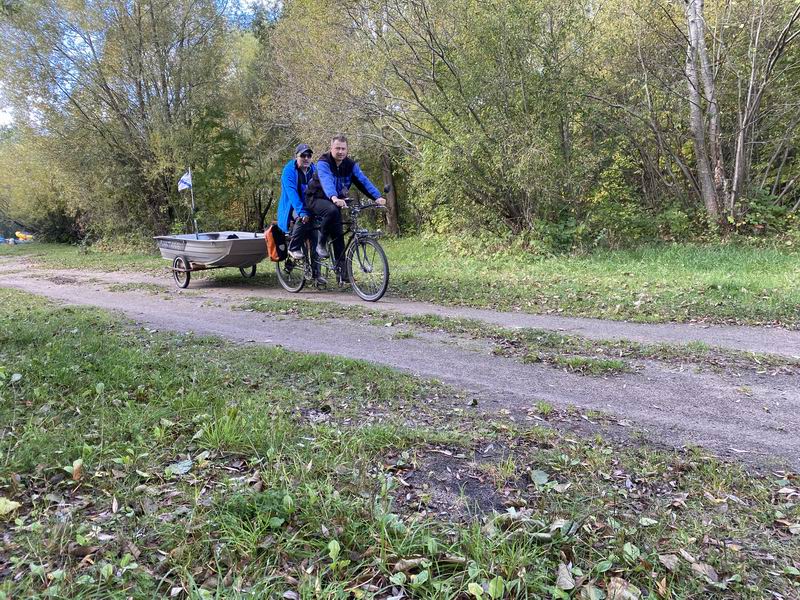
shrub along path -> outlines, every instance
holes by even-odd
[[[789,359],[754,358],[752,369],[735,360],[725,369],[725,359],[699,366],[694,346],[660,356],[638,350],[624,360],[596,359],[589,343],[583,352],[570,348],[559,355],[558,348],[535,353],[520,352],[518,339],[498,346],[496,336],[465,335],[442,318],[436,327],[407,327],[395,317],[375,315],[365,320],[345,306],[352,298],[343,294],[309,293],[302,296],[340,302],[323,310],[292,311],[269,299],[274,296],[294,297],[234,279],[200,281],[187,291],[177,291],[167,279],[127,274],[29,269],[11,259],[0,261],[0,287],[13,287],[64,302],[117,310],[147,327],[217,336],[240,342],[282,346],[292,350],[363,359],[448,383],[473,395],[475,403],[527,419],[551,419],[551,407],[556,415],[572,413],[583,428],[629,439],[633,437],[670,446],[701,445],[722,456],[741,458],[761,466],[774,462],[800,468],[800,444],[796,436],[800,398],[797,366]],[[772,350],[788,356],[797,355],[797,333],[776,329],[718,327],[699,328],[686,325],[647,326],[573,319],[544,321],[541,317],[444,308],[388,300],[366,308],[394,312],[480,317],[487,322],[515,327],[544,326],[566,329],[580,323],[580,332],[599,338],[608,326],[607,338],[627,337],[647,341],[701,340],[734,348]],[[241,310],[244,299],[259,298],[266,306]]]

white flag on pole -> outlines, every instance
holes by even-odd
[[[192,188],[192,180],[190,172],[186,172],[180,179],[178,183],[178,192],[183,190]]]

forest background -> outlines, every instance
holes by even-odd
[[[320,155],[332,133],[347,132],[352,152],[375,182],[393,185],[386,226],[390,233],[443,232],[540,253],[627,246],[655,240],[691,240],[738,236],[800,241],[800,45],[800,4],[793,0],[290,0],[265,7],[210,0],[3,0],[0,4],[0,102],[13,111],[14,123],[0,130],[0,235],[25,226],[46,240],[144,247],[152,234],[188,231],[192,223],[188,199],[177,192],[178,177],[191,167],[203,230],[260,228],[273,217],[279,194],[280,172],[297,142],[309,142]]]

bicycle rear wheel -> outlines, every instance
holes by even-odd
[[[388,287],[389,275],[389,267],[387,258],[384,251],[378,242],[373,239],[357,239],[349,246],[346,257],[346,267],[350,281],[356,294],[364,300],[374,302],[380,299],[385,293]]]
[[[287,291],[294,293],[301,291],[305,284],[305,270],[303,262],[298,262],[290,257],[285,260],[275,263],[277,277],[282,287]]]

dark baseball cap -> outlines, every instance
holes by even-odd
[[[311,148],[308,144],[301,143],[296,147],[295,151],[295,155],[297,155],[306,152],[313,152]]]

